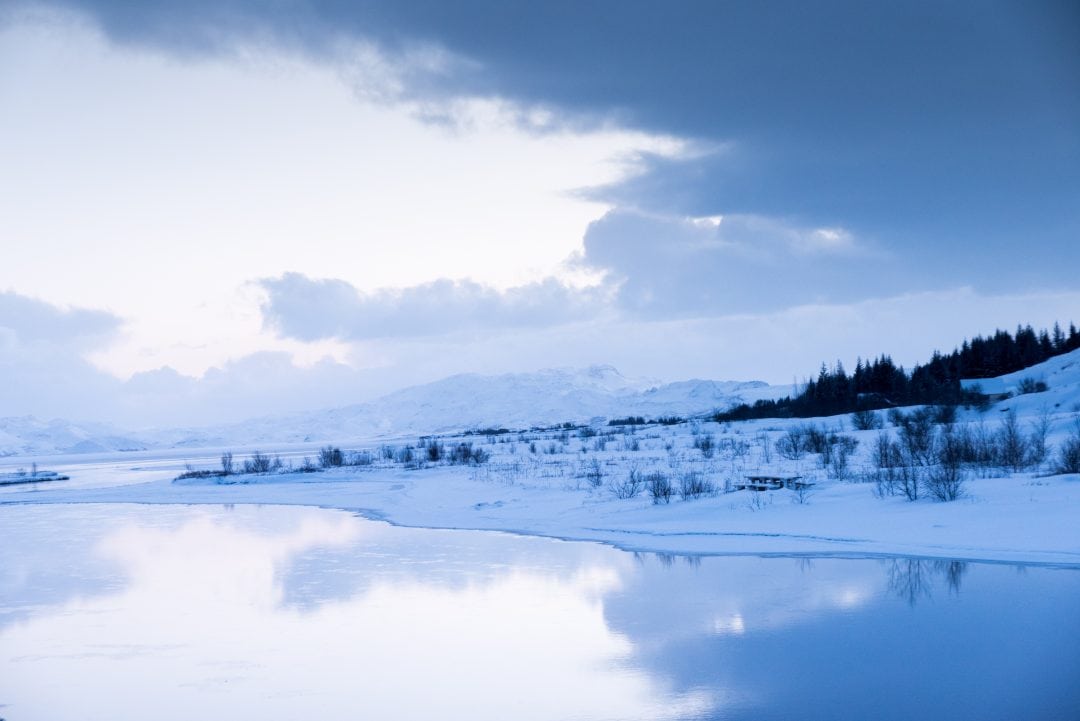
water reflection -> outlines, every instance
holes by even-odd
[[[271,507],[7,506],[0,515],[9,542],[0,547],[0,705],[0,716],[17,719],[321,718],[559,719],[978,718],[1067,718],[1080,704],[1077,692],[1080,573],[1036,568],[1017,575],[1007,567],[912,559],[864,560],[628,554],[602,546],[496,534],[399,529],[329,510]],[[956,669],[948,679],[929,671],[944,664]],[[914,693],[888,680],[910,677]]]
[[[910,606],[914,606],[919,600],[932,598],[935,585],[942,581],[951,594],[959,595],[963,579],[968,570],[968,563],[954,560],[927,560],[904,558],[885,561],[888,577],[888,589],[899,598],[906,601]]]
[[[472,548],[454,533],[433,533],[420,548],[410,533],[338,513],[307,509],[239,508],[232,511],[201,509],[145,509],[121,522],[102,518],[105,526],[81,554],[48,560],[75,571],[86,556],[102,559],[126,580],[121,589],[84,589],[75,581],[66,600],[5,627],[0,634],[0,698],[9,703],[12,719],[229,718],[673,718],[706,714],[713,701],[706,692],[672,693],[663,679],[633,665],[633,643],[604,622],[602,598],[620,586],[620,554],[604,548],[475,533]],[[315,559],[323,571],[314,576],[302,568]],[[22,509],[36,516],[47,509]]]

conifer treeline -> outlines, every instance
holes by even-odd
[[[935,351],[929,362],[914,367],[909,374],[902,366],[896,366],[887,354],[866,363],[859,359],[853,373],[849,374],[839,361],[831,370],[823,364],[816,379],[808,381],[802,391],[795,396],[776,400],[760,400],[752,405],[743,404],[714,416],[719,421],[775,417],[811,417],[853,412],[857,410],[921,404],[959,404],[973,399],[965,398],[960,386],[960,379],[989,378],[1020,370],[1080,347],[1080,333],[1071,322],[1067,335],[1056,322],[1053,330],[1037,332],[1030,326],[1018,327],[1014,334],[999,330],[989,337],[976,336],[948,355]]]

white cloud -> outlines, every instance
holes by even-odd
[[[0,234],[6,245],[0,285],[61,303],[108,308],[128,319],[124,352],[96,355],[101,365],[122,376],[168,363],[191,375],[258,349],[284,350],[261,329],[257,302],[235,290],[246,279],[294,273],[343,279],[362,291],[421,285],[443,278],[464,279],[503,290],[558,274],[564,258],[579,248],[582,229],[608,207],[575,194],[572,189],[616,182],[640,170],[641,153],[678,154],[679,140],[611,127],[562,127],[538,108],[520,108],[497,99],[461,99],[432,106],[416,101],[384,102],[418,67],[426,74],[448,60],[421,48],[391,57],[355,45],[333,49],[353,64],[315,62],[257,46],[183,61],[132,48],[117,48],[78,22],[59,21],[45,25],[14,22],[0,28],[0,66],[20,69],[0,76]],[[441,124],[418,117],[440,114]]]

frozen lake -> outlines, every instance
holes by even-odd
[[[1080,572],[1074,569],[899,559],[788,558],[744,556],[679,557],[633,554],[600,545],[490,533],[396,528],[339,511],[280,506],[85,505],[0,505],[0,717],[13,721],[248,718],[255,719],[951,719],[1078,719],[1080,713]]]

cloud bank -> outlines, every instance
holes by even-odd
[[[447,335],[464,332],[490,332],[547,327],[578,321],[595,319],[604,306],[605,290],[600,288],[575,288],[551,278],[501,291],[469,280],[456,281],[444,279],[411,287],[363,293],[347,282],[335,279],[312,279],[297,273],[287,273],[278,278],[263,279],[257,283],[267,292],[267,300],[262,307],[265,322],[284,336],[309,341],[332,337],[349,340]]]

